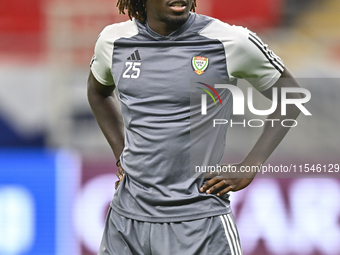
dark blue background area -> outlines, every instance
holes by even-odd
[[[0,116],[0,148],[7,147],[43,147],[45,144],[45,135],[42,133],[38,134],[34,136],[21,136],[23,135],[17,133],[13,128],[11,128],[9,124]]]

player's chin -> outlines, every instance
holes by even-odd
[[[164,21],[169,25],[172,26],[179,26],[185,23],[187,20],[189,16],[189,13],[173,13],[171,14],[166,16]]]

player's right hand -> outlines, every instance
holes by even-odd
[[[116,181],[115,185],[115,189],[117,189],[120,182],[122,181],[125,174],[125,172],[123,168],[121,166],[120,162],[116,165],[118,165],[118,170],[116,174],[117,178],[118,176],[118,181]]]

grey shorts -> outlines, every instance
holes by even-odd
[[[241,255],[242,252],[238,233],[232,213],[224,215],[183,222],[157,223],[143,222],[123,217],[110,208],[106,220],[104,232],[98,255],[210,255]]]

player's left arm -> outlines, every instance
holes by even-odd
[[[248,172],[241,173],[239,170],[245,166],[261,166],[267,159],[286,135],[290,128],[279,125],[272,125],[272,121],[266,121],[263,131],[259,138],[249,153],[241,163],[233,165],[237,167],[236,173],[221,173],[221,175],[213,178],[207,182],[201,187],[200,191],[210,194],[216,194],[220,196],[230,191],[237,191],[243,189],[249,185],[255,177],[256,173]],[[272,88],[277,88],[279,93],[282,87],[296,87],[300,88],[299,84],[289,71],[285,69],[280,78],[272,87],[262,92],[261,93],[268,98],[271,99],[272,92]],[[294,105],[286,105],[286,115],[282,117],[281,112],[280,94],[279,94],[278,105],[277,109],[266,118],[280,120],[280,122],[285,119],[290,119],[295,120],[298,116],[300,112],[299,108]],[[290,93],[290,99],[302,98],[302,95],[298,93]]]

